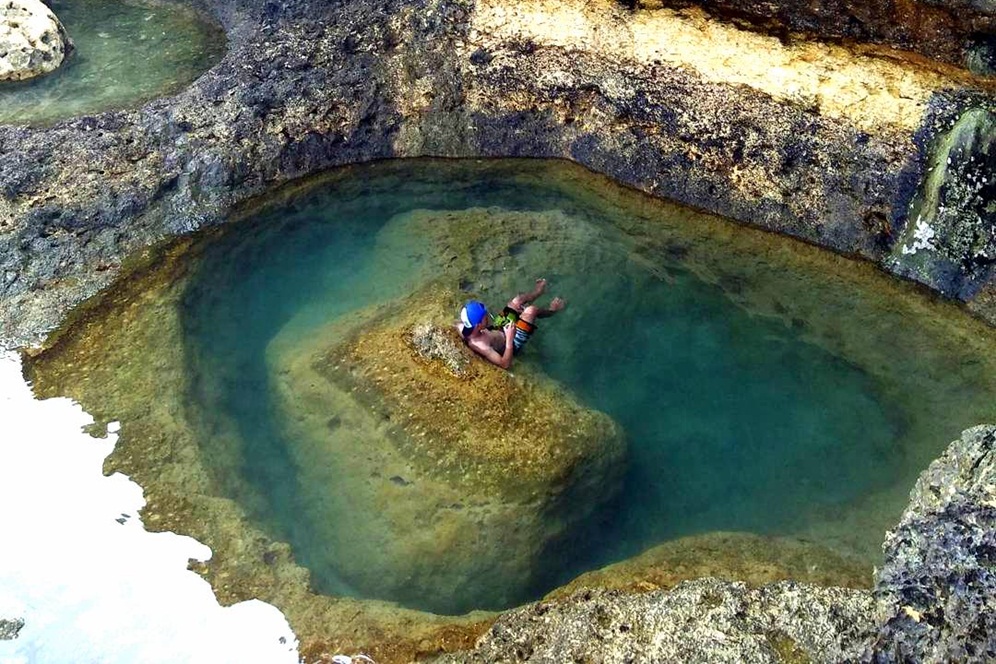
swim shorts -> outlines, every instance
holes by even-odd
[[[534,332],[536,328],[535,324],[530,323],[519,318],[520,312],[519,312],[507,306],[503,310],[500,317],[496,317],[493,327],[503,327],[507,324],[513,324],[515,327],[515,333],[513,339],[513,353],[518,353]]]

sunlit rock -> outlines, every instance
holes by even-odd
[[[883,547],[886,558],[876,588],[880,601],[880,627],[873,645],[874,661],[989,662],[996,660],[996,573],[993,566],[996,555],[996,426],[981,426],[967,430],[921,475],[911,494],[911,501],[897,527],[888,533]]]
[[[0,5],[0,80],[25,80],[52,72],[60,66],[73,47],[63,25],[50,9],[39,0],[7,0]]]
[[[996,7],[992,2],[971,0],[907,0],[903,2],[869,2],[865,0],[709,0],[698,4],[715,18],[751,24],[759,31],[782,31],[809,35],[822,40],[853,40],[917,52],[937,61],[968,65],[981,72],[991,73],[987,60],[992,58],[992,34],[996,24]],[[635,8],[652,10],[675,5],[667,0],[629,0]]]
[[[682,583],[673,590],[636,594],[600,589],[581,590],[564,599],[534,604],[503,614],[472,651],[442,658],[439,662],[467,664],[498,662],[697,662],[769,664],[784,662],[834,662],[855,661],[855,647],[871,630],[872,599],[866,591],[782,582],[754,588],[743,582],[728,583],[712,577]]]
[[[450,327],[460,294],[428,290],[387,306],[368,310],[319,330],[303,340],[287,335],[272,342],[268,356],[279,419],[286,430],[298,465],[310,536],[322,539],[327,558],[317,564],[336,569],[348,586],[367,596],[381,597],[452,613],[475,607],[509,605],[526,597],[533,581],[545,572],[543,550],[559,541],[617,491],[623,467],[624,447],[619,428],[608,416],[581,406],[568,392],[543,376],[528,370],[504,371],[471,356]]]
[[[742,581],[756,587],[769,583],[789,579],[802,583],[860,589],[870,588],[873,580],[871,570],[863,559],[850,558],[814,542],[787,537],[773,537],[741,532],[712,532],[681,538],[654,546],[637,556],[584,573],[548,594],[545,599],[562,599],[583,588],[599,588],[639,592],[671,589],[683,581],[709,576],[730,581]]]

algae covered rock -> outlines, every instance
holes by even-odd
[[[893,252],[892,262],[896,271],[961,299],[971,299],[990,280],[996,260],[996,215],[992,203],[996,190],[996,179],[993,174],[996,166],[996,114],[986,108],[974,107],[965,111],[946,132],[936,138],[930,171],[912,208],[909,223]]]
[[[990,425],[968,429],[922,474],[911,494],[911,502],[896,528],[888,533],[884,546],[886,561],[879,575],[876,591],[880,604],[880,624],[870,655],[872,662],[914,661],[923,662],[990,662],[996,660],[996,460],[996,427]]]
[[[871,598],[867,592],[840,588],[824,588],[783,581],[754,589],[742,582],[733,583],[709,578],[686,582],[669,591],[629,594],[614,590],[581,590],[564,599],[533,604],[502,615],[473,651],[444,657],[437,661],[464,664],[490,662],[666,662],[758,663],[854,661],[853,645],[870,631]]]
[[[331,570],[342,592],[389,599],[446,613],[507,606],[527,597],[535,580],[548,571],[543,551],[570,536],[572,530],[616,492],[623,467],[624,447],[619,427],[604,414],[583,407],[564,389],[527,369],[508,373],[470,356],[450,326],[459,296],[427,289],[389,305],[367,309],[302,336],[287,331],[272,342],[267,356],[279,419],[300,470],[303,520],[322,544],[325,559],[307,561],[309,568]]]
[[[39,0],[6,0],[0,4],[0,81],[29,79],[52,72],[60,66],[73,47],[63,25],[50,9]]]

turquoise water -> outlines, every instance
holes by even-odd
[[[64,25],[76,48],[66,63],[52,74],[28,81],[0,83],[0,123],[44,124],[67,118],[138,105],[153,98],[173,94],[191,82],[222,57],[226,41],[220,30],[205,22],[190,10],[179,6],[121,0],[54,0],[48,4]]]
[[[183,316],[190,381],[188,407],[204,432],[205,450],[220,486],[273,535],[290,542],[318,591],[392,600],[441,613],[500,608],[534,598],[583,571],[631,556],[667,539],[719,529],[800,536],[872,561],[887,527],[897,519],[916,474],[963,428],[995,416],[986,350],[952,337],[947,318],[957,313],[844,261],[781,238],[740,230],[699,214],[623,192],[576,169],[557,164],[413,162],[365,167],[283,197],[205,246],[183,301]],[[431,598],[389,596],[374,584],[359,587],[328,562],[322,530],[335,527],[337,515],[302,499],[300,457],[276,422],[265,353],[274,338],[292,328],[298,336],[360,308],[402,296],[419,285],[435,267],[397,238],[405,213],[414,210],[466,212],[468,224],[498,223],[507,210],[563,215],[573,231],[512,245],[496,259],[494,254],[453,285],[496,306],[541,275],[569,302],[567,310],[543,323],[519,360],[567,385],[583,402],[612,416],[625,430],[630,455],[621,494],[572,537],[551,546],[533,580],[510,579],[511,595]],[[212,440],[236,441],[212,453]],[[410,246],[422,246],[427,238],[412,236]],[[382,241],[391,228],[395,242]]]

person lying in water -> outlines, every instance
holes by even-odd
[[[532,292],[518,294],[509,301],[499,316],[490,317],[484,304],[474,300],[467,302],[460,312],[461,324],[458,328],[465,343],[474,351],[490,362],[506,370],[510,367],[514,355],[518,353],[536,329],[536,320],[552,315],[566,307],[561,297],[555,297],[546,309],[531,303],[545,291],[546,279],[538,279]]]

